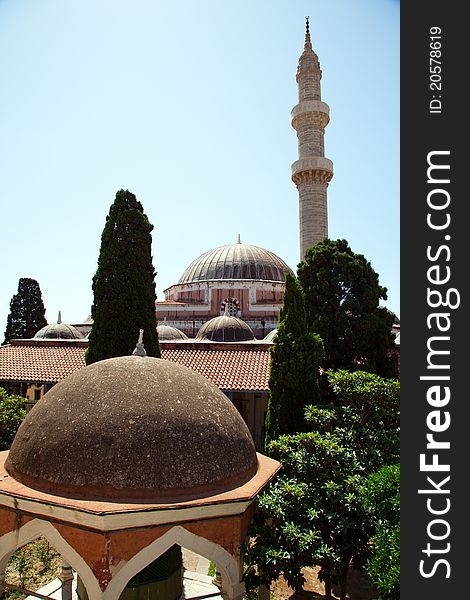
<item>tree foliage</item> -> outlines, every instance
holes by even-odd
[[[308,406],[305,415],[311,431],[290,436],[286,435],[271,443],[269,449],[270,455],[281,461],[282,469],[278,477],[258,499],[258,512],[253,523],[245,553],[247,585],[268,584],[282,574],[292,588],[300,590],[303,584],[302,567],[320,566],[319,576],[325,583],[326,598],[331,598],[331,585],[337,583],[341,586],[341,597],[346,598],[347,580],[347,568],[351,562],[357,566],[362,565],[370,549],[369,541],[376,523],[376,515],[365,507],[363,488],[367,475],[396,459],[399,452],[399,384],[370,373],[341,371],[328,373],[329,382],[335,394],[335,402],[326,406]]]
[[[358,564],[362,563],[366,554],[370,528],[367,515],[361,500],[360,492],[363,479],[361,467],[354,454],[337,443],[333,435],[311,432],[288,436],[282,436],[271,444],[270,453],[282,463],[282,474],[258,500],[258,509],[251,532],[251,540],[246,552],[247,573],[247,587],[263,583],[268,584],[282,574],[290,586],[298,591],[303,587],[304,579],[301,568],[320,566],[319,577],[325,584],[326,598],[331,598],[332,584],[341,584],[345,599],[348,567],[352,558]]]
[[[399,600],[400,596],[400,469],[399,464],[386,466],[369,476],[363,489],[362,494],[365,508],[370,514],[375,527],[375,532],[371,539],[372,553],[366,564],[366,570],[380,593],[380,600]]]
[[[7,319],[7,324],[4,343],[8,343],[13,339],[27,339],[31,338],[42,328],[47,325],[47,321],[45,317],[45,309],[42,298],[41,290],[37,281],[30,278],[20,278],[17,293],[13,295],[10,304],[10,312]]]
[[[142,205],[130,191],[119,190],[108,214],[101,239],[101,245],[97,271],[93,279],[94,302],[92,308],[93,325],[90,334],[86,359],[87,365],[107,358],[132,354],[137,342],[140,328],[144,330],[143,340],[147,354],[151,356],[159,357],[160,353],[156,328],[155,303],[155,271],[152,263],[151,248],[151,232],[153,228],[143,210]]]
[[[334,432],[336,438],[341,445],[351,449],[358,458],[365,473],[369,474],[387,464],[393,464],[399,461],[400,437],[400,385],[397,379],[385,379],[377,375],[361,371],[350,372],[341,370],[334,372],[329,371],[327,375],[329,384],[334,394],[334,403],[322,410],[315,406],[307,407],[307,418],[313,430],[323,432]]]
[[[25,405],[25,398],[15,395],[8,394],[5,389],[0,388],[0,450],[5,450],[9,449],[18,429],[26,414]]]
[[[304,412],[306,405],[319,402],[319,386],[318,381],[320,364],[323,354],[323,345],[319,336],[308,332],[304,302],[302,291],[296,278],[288,273],[286,277],[284,300],[280,315],[280,322],[271,352],[269,387],[270,391],[266,419],[266,443],[286,433],[292,434],[306,430]]]
[[[298,265],[298,277],[305,295],[307,319],[310,330],[320,335],[323,340],[325,348],[325,358],[323,366],[327,369],[359,369],[376,373],[385,377],[397,377],[397,360],[394,350],[394,339],[391,331],[395,315],[383,307],[379,306],[379,301],[387,299],[387,290],[379,284],[378,276],[363,255],[353,253],[346,240],[333,240],[325,239],[306,251],[305,260]]]

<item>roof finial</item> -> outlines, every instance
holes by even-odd
[[[140,328],[139,332],[139,336],[137,344],[132,354],[136,356],[144,357],[147,356],[143,343],[143,336],[144,330]]]
[[[241,239],[240,234],[238,234],[237,243],[237,244],[241,244]]]
[[[306,21],[306,27],[305,42],[304,49],[312,49],[311,42],[309,26],[309,16],[307,16],[305,17]]]
[[[59,309],[58,313],[57,324],[61,324],[62,323],[61,316],[61,312]]]

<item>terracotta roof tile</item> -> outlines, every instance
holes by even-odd
[[[57,382],[73,372],[84,366],[84,355],[86,348],[82,347],[52,346],[0,346],[0,380],[11,381],[46,382]]]
[[[253,350],[249,349],[243,350],[179,349],[162,349],[162,358],[179,363],[205,376],[217,385],[222,390],[244,390],[267,391],[269,375],[269,350]]]
[[[205,376],[223,390],[240,390],[267,391],[269,374],[269,350],[252,349],[236,350],[213,350],[205,349],[162,349],[162,358],[181,364]],[[85,365],[84,356],[86,348],[82,347],[46,346],[0,346],[0,381],[57,382]]]

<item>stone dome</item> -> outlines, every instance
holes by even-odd
[[[278,329],[276,328],[269,332],[265,337],[263,341],[270,342],[274,342],[274,339],[278,332]]]
[[[257,471],[257,456],[252,438],[241,416],[225,395],[207,379],[185,367],[165,360],[147,357],[129,356],[104,360],[80,369],[57,384],[41,398],[27,415],[17,432],[6,462],[7,471],[16,480],[32,488],[49,493],[77,498],[122,499],[142,499],[201,497],[236,487],[248,481]]]
[[[247,323],[237,317],[224,315],[213,318],[205,323],[199,330],[195,339],[199,341],[205,340],[217,342],[236,342],[253,340],[254,336],[253,332]]]
[[[33,339],[83,339],[84,337],[82,333],[77,329],[71,325],[64,323],[56,323],[47,325],[38,331],[35,335]]]
[[[175,341],[188,339],[188,336],[183,332],[175,327],[164,324],[157,326],[157,330],[158,336],[160,341]]]
[[[207,251],[191,263],[179,280],[178,284],[204,280],[260,280],[284,282],[286,273],[292,271],[285,262],[271,251],[249,244],[239,243],[226,245]]]

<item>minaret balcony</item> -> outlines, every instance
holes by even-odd
[[[292,125],[295,129],[295,121],[300,120],[303,115],[314,113],[320,113],[323,118],[324,124],[328,124],[329,120],[329,106],[324,102],[317,100],[310,100],[306,101],[303,101],[296,105],[291,111]]]
[[[305,157],[294,162],[291,167],[292,171],[292,178],[299,174],[303,172],[313,171],[320,171],[325,173],[331,179],[333,172],[333,165],[332,161],[324,157]]]
[[[307,157],[299,160],[292,164],[292,174],[291,178],[298,188],[303,185],[312,183],[328,185],[333,176],[333,166],[332,161],[323,157]]]

